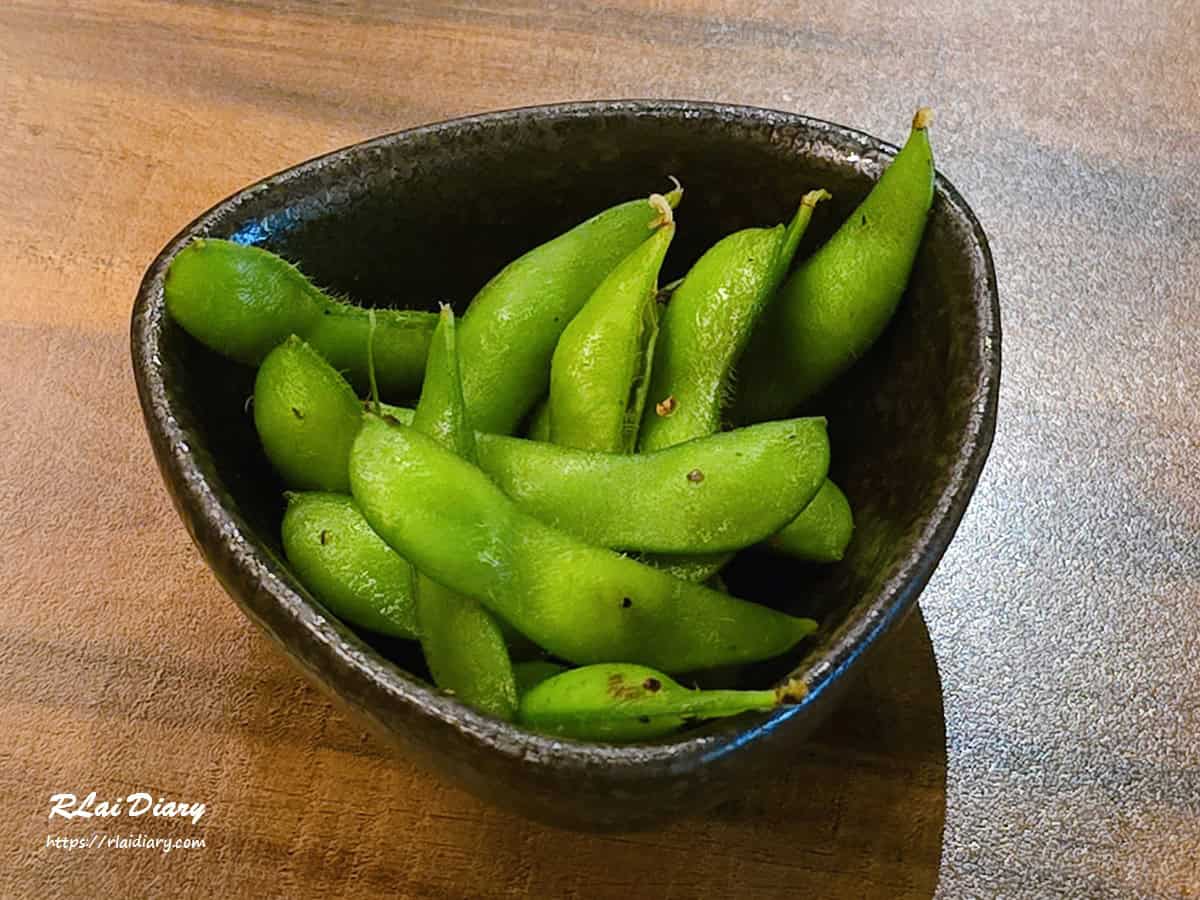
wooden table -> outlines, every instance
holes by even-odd
[[[781,6],[676,0],[527,6],[301,2],[69,3],[11,0],[0,12],[0,544],[0,896],[907,897],[964,896],[1196,897],[1200,892],[1200,491],[1200,295],[1200,72],[1198,7],[1188,0],[969,3],[939,0],[896,7],[860,0]],[[492,809],[386,750],[303,681],[222,594],[169,506],[140,423],[128,362],[127,319],[137,281],[159,246],[196,213],[253,178],[373,134],[481,110],[567,99],[651,96],[714,99],[802,111],[897,140],[917,103],[935,105],[937,161],[975,208],[993,240],[1004,308],[1005,364],[1000,433],[974,504],[922,605],[829,725],[777,783],[699,818],[651,834],[597,837],[554,831]],[[207,804],[199,825],[174,819],[48,820],[51,793],[94,791],[104,800],[136,791]],[[109,837],[203,837],[204,849],[108,848]],[[67,850],[46,839],[96,835],[102,846]]]

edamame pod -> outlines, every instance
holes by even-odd
[[[259,365],[271,350],[291,334],[303,337],[337,369],[346,371],[358,390],[367,390],[366,349],[369,327],[367,310],[337,300],[315,287],[296,267],[264,249],[206,237],[189,243],[171,262],[164,284],[164,298],[171,317],[201,343],[224,355],[250,365]],[[437,320],[433,314],[417,311],[381,309],[376,311],[377,327],[374,350],[379,385],[386,396],[410,395],[420,384],[430,337]]]
[[[418,567],[417,588],[417,607],[421,647],[436,685],[475,709],[509,721],[515,717],[517,694],[512,665],[502,631],[490,613],[475,600],[433,579]],[[412,430],[428,436],[457,457],[471,463],[475,457],[475,436],[467,421],[456,348],[455,319],[449,306],[443,306],[430,348],[423,388],[413,419]]]
[[[616,549],[695,554],[736,550],[758,542],[788,524],[811,500],[824,481],[829,462],[829,447],[824,418],[810,418],[771,422],[693,440],[652,453],[634,455],[578,450],[515,438],[478,434],[479,466],[526,512],[589,543]]]
[[[762,309],[782,278],[809,223],[815,204],[829,195],[821,190],[806,194],[789,226],[744,229],[719,241],[695,263],[673,295],[661,319],[648,403],[644,413],[638,448],[643,452],[659,449],[721,430],[724,406],[729,398],[731,376]]]
[[[543,648],[566,661],[582,664],[624,659],[674,672],[766,659],[785,652],[817,628],[813,620],[797,618],[678,579],[605,549],[589,545],[524,513],[481,471],[413,429],[367,414],[350,454],[350,477],[353,496],[375,531],[426,575],[461,593],[475,597]]]
[[[562,331],[617,263],[642,243],[661,215],[655,204],[644,198],[610,208],[510,263],[480,290],[465,313],[458,337],[464,394],[474,427],[483,432],[509,434],[548,388],[551,357]],[[677,206],[683,191],[678,187],[664,197],[672,207]]]
[[[302,583],[338,618],[373,631],[402,638],[415,638],[418,630],[412,567],[370,528],[350,497],[342,494],[309,492],[289,493],[281,530],[283,548],[289,562]]]
[[[325,359],[304,341],[292,334],[268,353],[256,375],[253,408],[255,426],[267,457],[289,486],[296,489],[349,493],[347,465],[350,447],[361,423],[362,406],[350,385]]]
[[[742,423],[784,416],[825,386],[868,350],[888,323],[906,287],[922,237],[933,196],[934,165],[927,130],[933,113],[925,107],[916,112],[908,141],[861,204],[832,237],[792,274],[769,306],[752,339],[739,372],[735,418]]]
[[[655,233],[616,265],[566,327],[556,345],[551,361],[549,407],[550,440],[557,445],[588,450],[633,453],[645,401],[658,326],[656,296],[658,275],[675,230],[671,206],[661,197],[657,200],[663,218]]]
[[[676,731],[689,720],[727,717],[747,712],[771,710],[783,703],[800,699],[803,689],[791,684],[771,690],[690,690],[661,672],[645,666],[622,663],[606,663],[573,669],[547,679],[522,695],[518,715],[518,722],[536,731],[579,740],[623,742],[654,739]]]
[[[777,552],[803,560],[814,562],[835,562],[841,560],[853,533],[853,516],[849,502],[844,493],[831,481],[827,479],[810,502],[794,520],[764,542],[764,546]]]

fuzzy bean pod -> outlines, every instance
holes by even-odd
[[[459,347],[465,400],[476,430],[509,435],[548,388],[551,357],[563,330],[613,268],[647,238],[650,227],[655,227],[661,214],[656,205],[645,198],[614,206],[516,259],[491,279],[472,300],[459,329]],[[678,204],[683,191],[678,187],[665,196],[672,208]]]
[[[779,553],[809,562],[836,562],[841,560],[853,534],[854,522],[849,500],[837,485],[827,479],[810,502],[795,519],[765,541],[764,546]]]
[[[301,582],[332,612],[344,621],[380,633],[403,638],[416,638],[418,629],[413,573],[410,565],[374,533],[348,495],[321,492],[290,492],[281,528],[282,545],[288,560]]]
[[[164,300],[171,317],[197,340],[219,353],[249,365],[259,365],[271,351],[291,334],[303,338],[338,370],[345,371],[359,392],[367,389],[366,347],[370,326],[367,310],[338,300],[317,288],[294,266],[268,250],[207,237],[194,241],[179,252],[169,267],[164,284]],[[384,395],[397,398],[411,395],[420,384],[436,315],[412,310],[376,309],[377,327],[373,350],[378,380]]]
[[[691,554],[738,550],[764,539],[793,520],[819,490],[829,465],[829,446],[823,418],[808,418],[773,422],[704,437],[651,453],[633,455],[577,450],[509,437],[478,435],[479,466],[527,513],[592,544],[616,549]]]
[[[645,666],[622,663],[606,663],[573,669],[542,681],[522,696],[517,721],[533,730],[557,736],[582,740],[624,742],[655,739],[676,731],[688,721],[732,716],[747,712],[770,710],[802,695],[802,689],[792,684],[770,690],[693,690],[684,687],[663,673]]]
[[[828,242],[802,263],[782,287],[756,329],[739,374],[735,417],[738,422],[760,421],[785,415],[832,381],[870,348],[889,322],[906,287],[920,245],[933,197],[934,164],[927,131],[933,113],[924,107],[916,113],[908,140],[868,195]]]
[[[746,229],[720,240],[699,259],[673,294],[662,320],[648,404],[645,411],[638,444],[643,452],[667,447],[721,430],[725,407],[730,400],[733,371],[763,309],[785,274],[818,203],[830,195],[822,189],[807,193],[788,227]],[[679,577],[701,583],[720,571],[729,559],[729,555],[698,557],[671,555],[648,560]]]
[[[361,423],[363,407],[350,385],[322,356],[303,340],[293,335],[288,337],[266,356],[256,375],[253,408],[255,426],[266,455],[290,488],[348,493],[349,485],[347,464],[350,447]]]
[[[657,278],[675,229],[671,208],[661,197],[662,221],[655,233],[617,264],[570,322],[557,343],[552,357],[548,406],[550,441],[563,446],[590,450],[631,453],[635,447],[646,396],[658,327]]]

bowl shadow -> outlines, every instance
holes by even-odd
[[[246,812],[257,828],[280,831],[268,849],[280,867],[273,876],[307,885],[314,893],[344,894],[347,867],[356,872],[351,896],[501,896],[625,898],[637,896],[929,898],[936,890],[943,839],[947,755],[940,681],[929,636],[919,608],[882,640],[831,717],[768,778],[704,814],[692,815],[650,832],[585,833],[545,825],[483,802],[391,752],[388,745],[363,733],[356,718],[337,714],[326,698],[298,683],[290,687],[279,656],[263,641],[259,669],[267,681],[252,718],[273,738],[250,756],[248,781],[280,805],[266,823]],[[267,837],[237,817],[225,839],[244,848]],[[283,834],[289,821],[299,826]]]

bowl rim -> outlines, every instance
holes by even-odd
[[[193,447],[186,424],[191,414],[177,406],[165,384],[160,343],[165,315],[162,287],[167,265],[185,244],[229,217],[247,200],[378,148],[526,118],[553,120],[606,116],[732,119],[754,125],[787,125],[862,146],[864,159],[890,160],[899,148],[862,131],[807,115],[753,106],[696,100],[624,99],[556,103],[518,107],[453,118],[387,133],[313,157],[235,191],[193,219],[165,244],[142,277],[131,318],[131,357],[139,399],[161,472],[190,534],[236,604],[320,684],[347,699],[379,695],[454,728],[470,740],[518,760],[550,762],[558,769],[594,770],[598,763],[617,773],[657,764],[674,769],[724,756],[756,737],[782,729],[817,703],[866,650],[911,609],[949,545],[973,493],[992,444],[998,410],[1001,352],[1001,324],[996,276],[987,237],[973,211],[947,177],[935,171],[935,191],[969,226],[986,275],[987,304],[975,304],[982,377],[975,386],[972,406],[947,483],[904,561],[885,581],[862,614],[840,622],[819,654],[810,649],[787,677],[801,677],[809,690],[800,702],[759,716],[750,728],[715,734],[687,733],[675,739],[620,745],[553,738],[478,713],[388,660],[315,602],[272,551],[259,543],[227,493],[203,474],[202,459],[208,451]],[[214,551],[229,568],[245,573],[283,617],[291,619],[322,664],[290,647],[262,613],[241,600],[209,556]],[[375,720],[370,707],[350,700],[358,711]],[[206,547],[192,527],[200,527],[212,538]],[[199,521],[190,521],[185,506]]]

